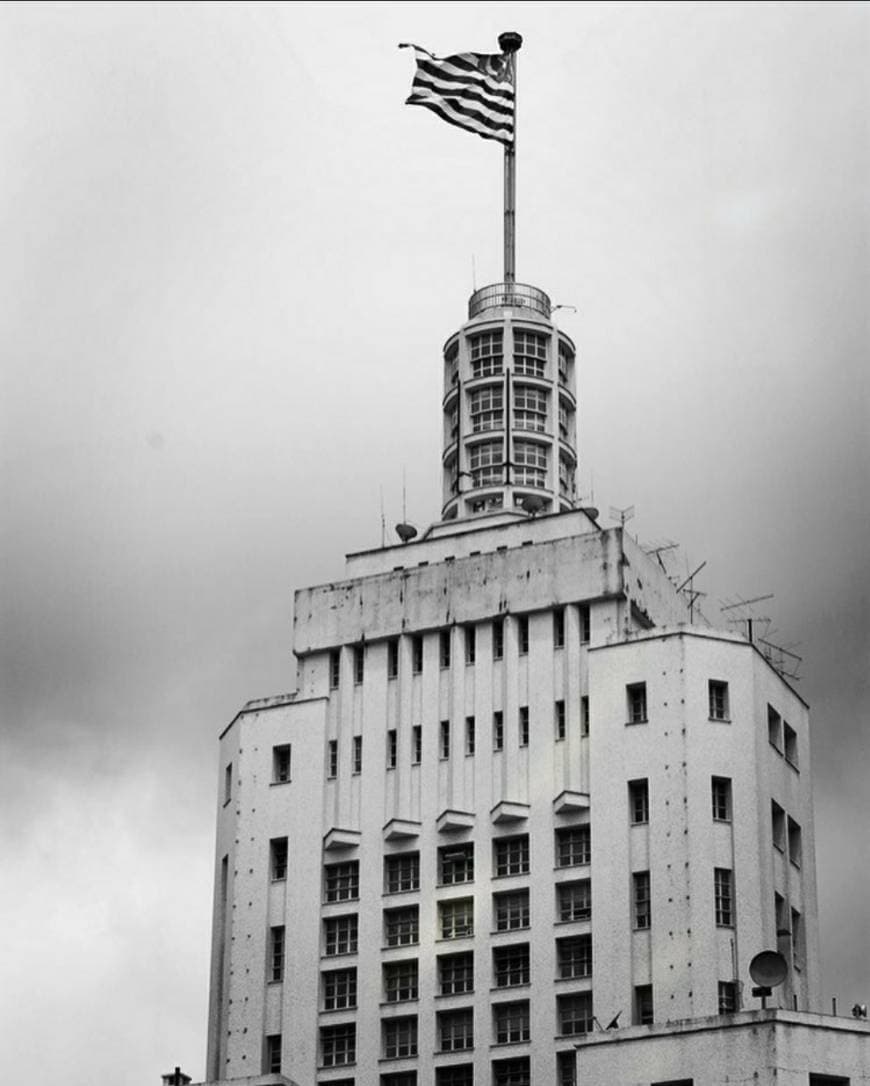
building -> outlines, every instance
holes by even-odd
[[[808,707],[757,648],[743,637],[692,622],[686,597],[623,528],[601,528],[597,513],[576,501],[575,344],[554,326],[546,294],[508,282],[472,294],[468,322],[444,344],[443,516],[417,540],[348,555],[344,579],[295,593],[296,692],[248,703],[222,733],[207,1077],[340,1086],[507,1086],[644,1081],[639,1046],[691,1046],[710,1067],[696,1037],[744,1038],[760,1013],[765,1030],[813,1036],[820,1007]],[[758,951],[781,952],[789,972],[764,1013],[751,993],[747,966]],[[625,1071],[607,1071],[618,1049]]]

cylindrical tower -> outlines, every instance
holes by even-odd
[[[572,340],[552,324],[550,299],[542,290],[525,284],[501,283],[482,287],[469,298],[469,321],[445,342],[444,353],[443,520],[499,511],[554,512],[575,508],[576,438],[575,350]]]

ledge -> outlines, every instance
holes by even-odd
[[[475,821],[475,815],[473,812],[461,811],[450,809],[445,809],[438,818],[436,824],[437,832],[450,833],[473,828]]]
[[[503,800],[491,809],[491,821],[495,824],[499,824],[520,821],[527,819],[529,814],[529,804],[506,800]]]
[[[323,842],[323,848],[325,851],[355,848],[359,845],[361,837],[360,831],[334,827],[324,835]]]
[[[388,841],[406,839],[418,837],[421,830],[421,823],[418,821],[409,820],[398,818],[393,818],[383,826],[383,840]]]
[[[589,809],[590,805],[590,799],[589,794],[570,790],[564,790],[554,799],[553,804],[554,813],[558,814],[575,812]]]

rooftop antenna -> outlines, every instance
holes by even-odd
[[[383,549],[386,545],[386,530],[384,504],[384,499],[383,484],[380,487],[380,508],[381,530],[381,546]]]
[[[707,594],[699,590],[694,589],[694,578],[707,565],[706,559],[690,573],[676,589],[676,593],[685,592],[689,602],[689,609],[690,625],[694,620],[694,616],[695,606],[698,598]]]
[[[666,539],[640,545],[646,554],[655,558],[663,572],[667,573],[667,569],[661,555],[679,547],[679,543]]]
[[[406,469],[403,465],[402,511],[402,522],[396,525],[395,530],[400,539],[402,544],[406,544],[418,534],[416,528],[407,521],[406,510]]]
[[[562,303],[551,307],[551,314],[561,309],[568,309],[576,313],[578,312],[578,308],[576,306]]]
[[[723,612],[751,606],[754,604],[775,598],[773,593],[768,593],[748,599],[744,599],[739,596],[733,601],[722,600],[720,610]],[[746,622],[746,636],[749,643],[754,643],[754,623],[763,622],[769,625],[771,621],[770,617],[764,616],[738,614],[733,618],[728,618],[728,622]]]
[[[610,515],[611,519],[620,521],[620,527],[624,528],[626,522],[635,516],[635,506],[631,505],[628,507],[622,508],[610,506]]]
[[[476,284],[476,264],[475,255],[473,252],[471,255],[472,269],[473,291],[475,293],[477,289]]]

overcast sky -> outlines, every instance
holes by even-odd
[[[425,527],[440,511],[441,344],[463,321],[475,266],[478,286],[501,278],[501,149],[404,105],[414,61],[395,44],[413,40],[435,52],[494,51],[500,30],[520,30],[517,278],[548,290],[579,350],[581,490],[602,507],[636,505],[630,528],[643,540],[679,540],[676,570],[708,563],[697,585],[716,600],[767,593],[776,638],[804,656],[799,690],[811,704],[825,1001],[870,1001],[868,805],[868,196],[870,185],[868,6],[825,4],[5,4],[0,12],[0,322],[2,453],[2,960],[0,1079],[154,1085],[177,1063],[198,1079],[204,1072],[218,733],[246,699],[292,689],[291,590],[342,576],[344,553],[379,543],[381,486],[390,525],[400,518],[404,467],[410,519]]]

